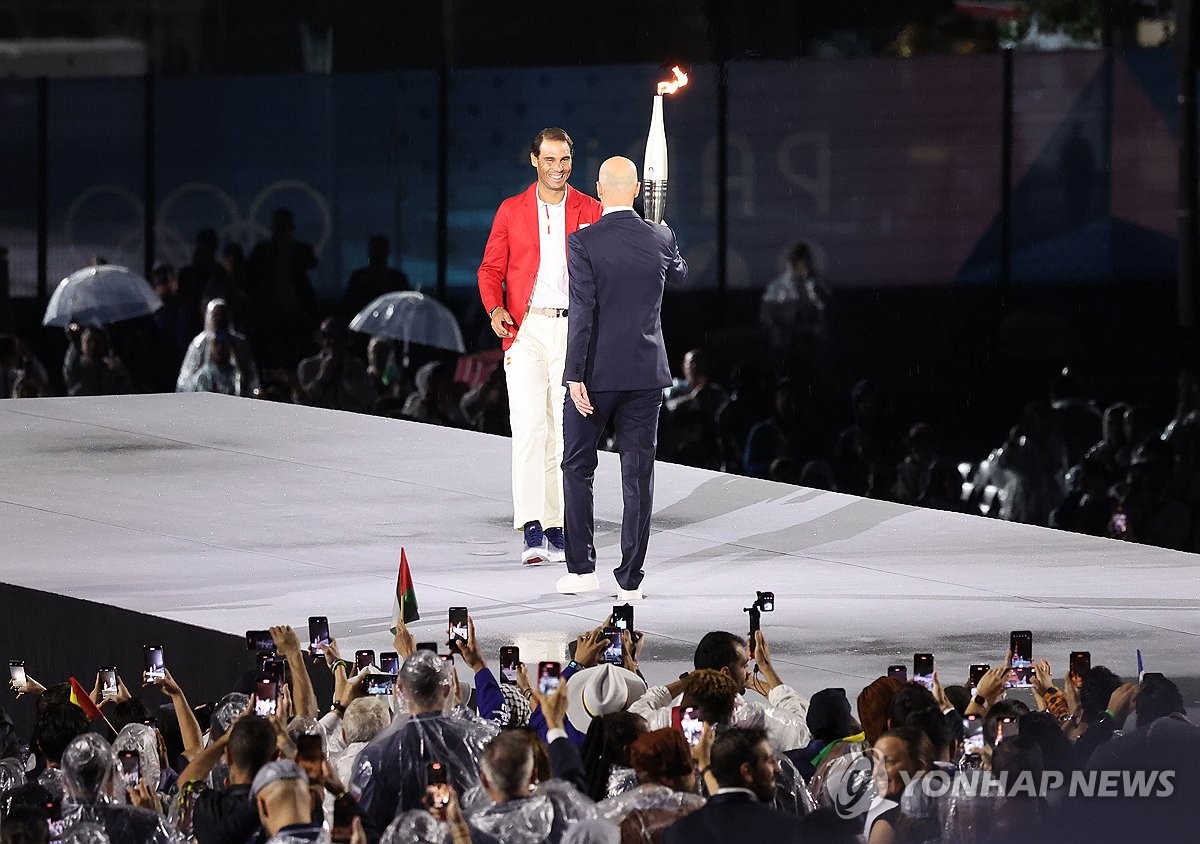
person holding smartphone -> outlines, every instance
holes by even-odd
[[[448,783],[461,794],[478,781],[479,763],[486,745],[498,731],[495,726],[484,722],[444,714],[452,691],[451,668],[436,654],[422,650],[414,653],[404,661],[397,678],[397,686],[410,717],[396,728],[379,737],[363,749],[349,786],[352,792],[360,795],[360,806],[370,825],[383,830],[399,812],[425,808],[427,767],[435,761],[445,765]]]

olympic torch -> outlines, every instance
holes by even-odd
[[[644,210],[646,218],[657,224],[662,222],[665,213],[668,173],[668,159],[663,110],[663,97],[673,93],[688,82],[688,76],[677,66],[672,69],[673,78],[659,83],[653,100],[652,113],[643,167],[643,192]]]

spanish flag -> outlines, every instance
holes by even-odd
[[[402,619],[405,624],[409,624],[420,619],[415,591],[406,555],[405,548],[401,550],[393,613],[392,618],[397,619]],[[395,634],[396,629],[392,627],[392,633]]]
[[[78,681],[72,675],[69,679],[71,689],[70,702],[82,709],[86,716],[90,719],[95,719],[104,717],[101,711],[94,702]]]

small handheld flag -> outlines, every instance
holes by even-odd
[[[71,689],[70,702],[79,707],[89,719],[104,718],[103,714],[99,708],[80,684],[74,677],[70,677],[69,681]]]
[[[405,624],[409,624],[420,619],[415,591],[405,549],[402,547],[400,557],[393,611],[393,619],[402,619]],[[391,631],[394,635],[396,631],[393,627]]]

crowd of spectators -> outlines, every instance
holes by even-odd
[[[1188,720],[1178,687],[1160,674],[1125,683],[1104,666],[1078,666],[1056,686],[1049,662],[1039,659],[1028,674],[1032,688],[1005,691],[1015,672],[1008,658],[971,683],[944,686],[936,671],[925,684],[882,675],[853,696],[843,688],[820,689],[808,697],[783,682],[762,631],[750,642],[728,631],[709,631],[695,646],[692,671],[666,682],[654,677],[654,647],[640,631],[620,631],[621,665],[612,660],[611,619],[576,638],[556,689],[531,681],[524,665],[494,675],[478,643],[473,619],[450,655],[439,642],[418,645],[402,621],[395,624],[396,673],[342,659],[335,639],[316,652],[304,648],[290,626],[270,628],[271,650],[259,654],[259,667],[220,700],[193,707],[169,670],[147,680],[137,694],[98,675],[90,696],[74,682],[44,686],[31,677],[12,681],[13,692],[38,698],[32,735],[20,737],[0,711],[0,840],[7,844],[103,844],[354,842],[626,842],[989,842],[1183,840],[1191,829],[1200,783],[1200,728]],[[1135,773],[1151,784],[1097,798],[1096,781],[1129,783]],[[312,671],[333,672],[332,698],[318,701]],[[171,703],[151,709],[141,698],[162,692]]]
[[[812,377],[828,354],[833,294],[812,273],[812,251],[801,242],[790,253],[786,270],[766,288],[759,310],[760,329],[775,366],[733,362],[727,349],[692,348],[679,360],[681,377],[664,393],[658,442],[659,460],[810,487],[1191,551],[1200,550],[1200,386],[1192,372],[1180,372],[1176,409],[1169,421],[1152,406],[1117,401],[1102,408],[1065,368],[1045,395],[1031,395],[1004,439],[988,453],[956,453],[945,445],[938,419],[897,419],[885,390],[866,378],[854,384],[845,403],[827,401]],[[170,391],[203,391],[284,401],[509,435],[508,398],[499,351],[485,349],[466,357],[347,331],[349,320],[377,295],[409,288],[405,274],[389,265],[388,239],[378,235],[368,241],[369,264],[351,274],[341,303],[322,314],[308,274],[317,261],[310,246],[295,238],[290,211],[276,211],[271,234],[245,257],[237,243],[221,249],[212,229],[198,233],[192,262],[178,272],[162,264],[151,280],[164,305],[154,316],[110,326],[69,325],[62,369],[63,392],[70,396]],[[37,397],[54,392],[46,368],[17,336],[0,335],[0,397]]]

